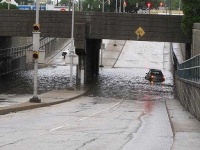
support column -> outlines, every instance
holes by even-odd
[[[11,47],[12,43],[12,37],[10,36],[1,36],[0,39],[0,49],[5,49]]]
[[[98,76],[99,72],[99,53],[101,46],[102,40],[100,39],[86,39],[86,59],[85,76],[85,82],[89,82],[96,76]]]
[[[186,60],[191,58],[191,43],[186,43],[185,52],[185,54]]]
[[[77,68],[76,73],[76,88],[79,89],[81,88],[81,71],[82,67],[81,69],[82,63],[82,57],[80,54],[78,57],[78,64],[76,70]]]

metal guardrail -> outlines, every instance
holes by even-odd
[[[181,78],[191,81],[196,82],[200,82],[200,55],[195,56],[187,60],[180,64],[179,63],[176,56],[174,52],[172,50],[172,54],[174,59],[173,59],[175,64],[177,68],[177,74],[179,78]]]

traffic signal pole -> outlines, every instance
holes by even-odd
[[[40,30],[39,21],[39,0],[36,0],[36,22],[33,26],[34,31],[33,32],[33,53],[34,69],[34,89],[33,98],[30,99],[30,102],[34,102],[39,103],[41,102],[41,99],[38,98],[37,91],[37,86],[38,70],[38,57],[40,45],[40,35],[39,28]]]
[[[75,52],[74,39],[74,34],[73,36],[74,32],[74,0],[73,0],[72,7],[72,19],[71,34],[71,47],[69,47],[69,51],[70,61],[70,88],[73,89],[73,57],[75,56]]]

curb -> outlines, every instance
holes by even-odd
[[[175,134],[174,127],[171,117],[170,118],[169,108],[168,108],[166,100],[165,99],[165,103],[168,116],[170,123],[173,135],[173,138],[175,138]]]
[[[82,93],[77,95],[70,98],[65,99],[58,101],[46,103],[45,102],[41,103],[35,103],[27,102],[11,106],[7,106],[7,107],[0,108],[0,115],[4,115],[10,113],[15,113],[21,111],[33,109],[43,107],[54,105],[70,101],[79,97],[83,96],[87,91],[85,91]]]

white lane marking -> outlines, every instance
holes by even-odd
[[[48,130],[50,131],[54,131],[62,128],[66,126],[68,126],[75,123],[89,118],[90,117],[94,116],[108,110],[120,104],[124,99],[122,99],[122,100],[118,102],[110,107],[107,108],[100,111],[87,116],[88,117],[84,117],[75,121],[68,123],[63,126],[61,126]]]

